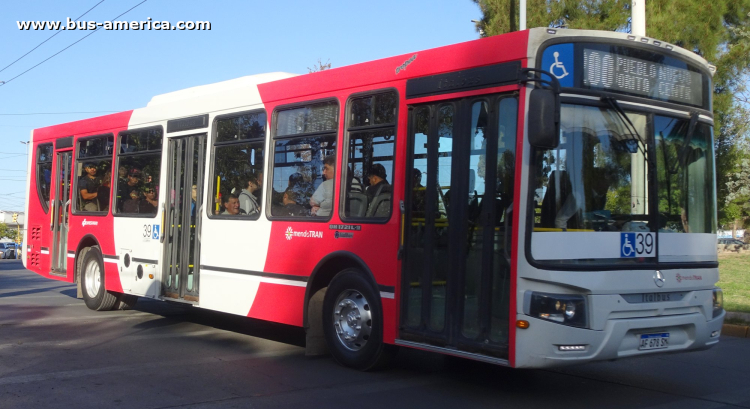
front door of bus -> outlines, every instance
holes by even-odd
[[[199,302],[200,229],[203,189],[203,181],[207,134],[200,134],[169,139],[168,148],[168,164],[169,168],[165,220],[166,231],[164,236],[165,242],[165,260],[162,283],[163,293],[166,298],[179,299],[194,302]]]
[[[72,160],[72,151],[65,151],[63,152],[57,152],[56,158],[55,173],[53,176],[54,196],[52,212],[52,219],[51,228],[53,233],[51,269],[54,274],[66,274],[67,262],[67,246],[69,213],[71,201],[70,198],[70,187]]]
[[[405,216],[405,246],[400,337],[405,340],[427,343],[504,359],[508,358],[510,258],[511,222],[518,100],[516,93],[490,95],[411,106],[409,110],[409,159]]]

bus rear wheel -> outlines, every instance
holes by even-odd
[[[347,269],[335,276],[328,287],[323,304],[323,323],[326,342],[331,353],[337,362],[345,366],[365,371],[374,369],[384,366],[388,361],[391,355],[391,349],[382,342],[383,327],[382,310],[380,306],[378,294],[372,287],[361,272],[355,269]]]
[[[87,307],[92,310],[99,311],[111,310],[117,301],[116,297],[105,290],[105,282],[103,262],[101,252],[97,246],[90,248],[85,254],[82,263],[82,269],[80,277],[82,281],[82,294]]]

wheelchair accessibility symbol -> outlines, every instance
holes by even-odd
[[[556,51],[553,54],[555,62],[550,65],[549,72],[553,74],[557,79],[561,79],[567,77],[569,74],[566,69],[563,63],[559,61],[559,57],[560,53]]]
[[[635,237],[636,233],[621,233],[621,256],[619,257],[626,258],[634,258],[636,255],[636,250],[634,246],[635,242]]]

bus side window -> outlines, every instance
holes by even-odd
[[[338,185],[335,180],[339,166],[336,162],[336,143],[339,106],[334,100],[325,102],[282,109],[276,113],[274,140],[274,163],[272,179],[271,216],[275,218],[314,218],[322,220],[329,219],[335,207],[335,190]]]
[[[37,149],[36,164],[36,180],[39,199],[43,209],[47,214],[50,197],[53,149],[51,142],[48,144],[40,144]]]
[[[389,219],[393,206],[392,202],[395,140],[395,129],[397,114],[398,95],[393,91],[352,98],[348,104],[347,119],[348,144],[345,154],[346,166],[341,168],[345,173],[344,177],[347,182],[342,193],[344,204],[342,219]]]
[[[117,171],[115,181],[114,214],[119,215],[125,214],[142,215],[146,217],[151,217],[157,214],[159,206],[158,200],[159,196],[163,132],[161,128],[147,129],[121,132],[118,140]]]
[[[80,212],[106,214],[109,210],[109,204],[111,195],[112,159],[114,139],[112,134],[100,136],[83,138],[78,141],[75,170],[76,168],[76,192],[73,196],[74,212]]]
[[[214,154],[213,172],[211,179],[213,186],[213,196],[212,215],[222,217],[234,216],[255,219],[259,218],[262,210],[262,196],[264,176],[264,164],[266,128],[266,113],[261,111],[221,117],[216,119],[215,124]]]

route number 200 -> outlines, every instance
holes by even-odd
[[[654,233],[641,233],[629,232],[627,233],[621,233],[620,254],[620,258],[648,257],[652,257],[654,252],[654,246],[655,240]]]

